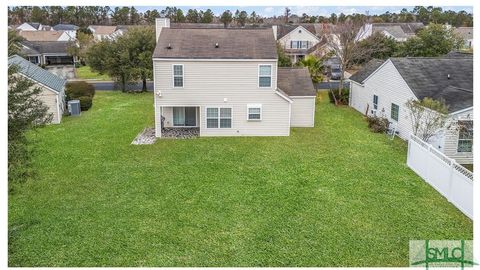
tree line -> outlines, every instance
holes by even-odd
[[[220,16],[216,16],[211,9],[202,10],[192,9],[185,10],[175,7],[167,7],[162,10],[152,9],[141,13],[134,7],[119,7],[111,8],[107,6],[17,6],[8,8],[8,24],[20,24],[24,22],[37,22],[49,25],[55,25],[59,23],[67,23],[85,27],[92,24],[105,25],[124,25],[153,24],[156,18],[163,16],[170,18],[172,22],[205,23],[222,22],[225,26],[233,24],[239,25],[269,23],[273,24],[286,23],[330,23],[334,24],[343,23],[348,20],[357,21],[369,21],[375,23],[420,22],[426,25],[431,23],[452,25],[456,27],[463,26],[473,26],[473,14],[462,10],[458,12],[450,10],[445,10],[440,7],[428,6],[417,6],[410,10],[404,8],[398,13],[388,11],[382,14],[374,15],[355,13],[350,15],[333,13],[329,16],[311,15],[306,13],[300,14],[292,14],[290,8],[286,7],[283,15],[270,17],[262,17],[254,11],[250,13],[244,10],[231,11],[226,9]]]

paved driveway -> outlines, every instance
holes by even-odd
[[[49,66],[46,66],[45,69],[54,74],[62,78],[67,79],[71,79],[75,78],[75,71],[73,65],[53,65]]]

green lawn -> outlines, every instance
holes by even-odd
[[[37,147],[34,165],[38,171],[37,179],[14,186],[9,198],[9,266],[407,266],[409,239],[473,239],[472,222],[405,166],[406,144],[400,140],[390,141],[384,135],[371,133],[361,115],[347,107],[335,108],[322,97],[317,107],[315,128],[294,128],[290,137],[201,138],[185,140],[159,140],[153,145],[134,146],[129,144],[144,127],[153,125],[153,97],[151,93],[133,95],[116,92],[98,92],[91,110],[77,118],[66,117],[61,125],[52,125],[30,135]]]
[[[90,67],[88,66],[82,66],[78,68],[76,68],[76,74],[77,78],[82,79],[90,79],[103,80],[103,81],[107,80],[111,80],[111,78],[107,75],[101,75],[96,72],[92,71]]]

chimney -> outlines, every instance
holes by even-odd
[[[277,40],[277,32],[278,26],[276,25],[272,25],[273,32],[274,36],[274,39]]]
[[[170,19],[168,18],[156,18],[155,23],[156,36],[156,40],[158,43],[158,39],[160,35],[162,28],[169,28],[170,26]]]

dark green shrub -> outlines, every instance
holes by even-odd
[[[387,131],[389,122],[388,123],[388,119],[381,117],[372,116],[368,116],[367,118],[368,126],[370,129],[372,131],[376,133],[383,133]]]
[[[86,111],[91,108],[92,104],[92,97],[88,96],[83,96],[76,98],[80,101],[80,105],[81,111]]]
[[[95,94],[95,90],[94,86],[84,81],[74,81],[76,82],[71,82],[67,83],[66,88],[66,92],[67,100],[78,99],[79,97],[86,96],[93,98]]]

